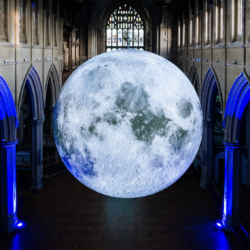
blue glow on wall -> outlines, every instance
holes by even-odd
[[[13,231],[15,229],[17,221],[16,214],[16,163],[15,159],[17,139],[16,138],[16,128],[18,127],[18,123],[14,101],[10,90],[5,80],[0,75],[0,136],[2,155],[0,166],[3,170],[4,175],[0,181],[5,184],[0,186],[2,187],[1,193],[5,195],[7,194],[7,199],[5,203],[1,205],[7,213],[1,214],[1,220],[8,221],[8,225],[6,229],[4,228],[7,232]]]
[[[242,120],[245,109],[248,104],[250,100],[250,87],[248,78],[243,71],[235,81],[229,94],[229,95],[225,112],[225,135],[224,139],[225,151],[225,172],[224,193],[224,197],[223,218],[222,222],[225,227],[238,220],[237,213],[239,204],[239,191],[238,187],[241,183],[240,180],[241,176],[240,171],[241,166],[239,166],[240,162],[239,157],[241,157],[239,148],[242,136]]]

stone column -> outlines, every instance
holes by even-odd
[[[90,24],[88,26],[88,59],[90,59],[95,56],[97,55],[97,31],[98,27],[94,25]]]
[[[72,35],[70,35],[68,43],[68,65],[69,69],[72,69]]]
[[[241,168],[242,170],[241,161],[242,161],[241,146],[239,143],[234,143],[224,142],[225,148],[225,173],[224,190],[223,215],[222,220],[225,231],[231,231],[231,226],[238,226],[239,224],[240,197],[241,193]]]
[[[213,160],[213,129],[214,129],[212,121],[203,121],[203,127],[202,146],[202,162],[203,162],[201,170],[201,174],[200,187],[204,189],[206,189],[207,185],[211,184],[212,174]]]
[[[19,140],[19,143],[17,147],[18,151],[21,151],[22,150],[23,140],[23,121],[24,113],[22,109],[22,107],[20,108],[19,119],[19,129],[17,131],[18,136]]]
[[[50,106],[52,107],[49,107],[50,117],[50,135],[53,136],[53,118],[54,106]]]
[[[5,233],[9,233],[15,230],[18,219],[17,220],[16,207],[16,150],[16,145],[18,140],[10,142],[1,142],[0,145],[0,190],[0,220],[1,224],[0,225],[3,229]]]
[[[76,55],[75,57],[76,51],[76,43],[74,42],[72,42],[72,68],[70,69],[75,69],[76,67]]]
[[[43,183],[42,179],[43,175],[43,164],[42,160],[43,154],[43,124],[44,120],[32,120],[31,123],[31,148],[30,152],[31,156],[31,184],[30,186],[32,190],[42,189],[43,187]]]
[[[246,184],[248,189],[250,188],[250,103],[247,107],[246,116],[246,136],[247,152],[247,180]]]
[[[80,66],[79,65],[79,43],[76,43],[76,67]]]

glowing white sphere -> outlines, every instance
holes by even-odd
[[[69,171],[81,182],[88,187],[100,193],[114,197],[129,198],[146,196],[160,191],[168,187],[184,174],[194,159],[200,145],[202,134],[202,114],[199,99],[193,87],[187,77],[173,64],[164,58],[148,52],[130,49],[126,49],[105,53],[95,57],[80,66],[69,78],[63,88],[54,110],[54,137],[59,154]]]

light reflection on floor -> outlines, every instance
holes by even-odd
[[[220,215],[209,196],[208,192],[201,189],[193,176],[189,175],[184,176],[169,188],[159,193],[147,197],[132,199],[121,199],[108,197],[95,192],[85,187],[70,174],[66,173],[45,180],[44,189],[27,201],[20,215],[18,215],[19,219],[25,223],[25,227],[19,230],[15,237],[0,237],[0,250],[44,250],[64,249],[83,250],[167,250],[190,250],[228,250],[239,249],[231,236],[215,229],[214,225],[220,219]]]

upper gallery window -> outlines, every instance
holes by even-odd
[[[199,18],[197,15],[196,20],[196,39],[195,37],[196,41],[196,44],[198,47],[199,43]]]
[[[209,41],[208,40],[208,11],[206,11],[205,14],[205,45],[207,45]]]
[[[33,37],[33,44],[38,44],[38,3],[37,3],[38,1],[36,0],[35,3],[32,3],[32,23],[33,35],[32,33]]]
[[[24,43],[26,43],[27,42],[26,37],[26,0],[19,0],[19,42]]]
[[[54,28],[54,47],[57,47],[57,21],[56,16],[55,14],[53,18]]]
[[[180,22],[178,25],[178,47],[182,46],[181,45],[181,31]]]
[[[239,40],[239,36],[242,36],[242,10],[243,12],[242,0],[236,0],[232,1],[232,40],[235,41]]]
[[[3,40],[7,41],[8,40],[7,35],[7,1],[5,0],[0,0],[0,41]]]
[[[237,9],[237,31],[238,35],[240,35],[241,37],[242,33],[242,0],[237,0],[237,6],[238,4]]]
[[[218,0],[216,4],[215,13],[216,24],[215,31],[215,41],[217,45],[219,43],[222,42],[223,38],[223,10],[222,1],[220,0]]]
[[[191,19],[190,21],[190,47],[194,46],[193,45],[193,23]]]
[[[223,39],[223,26],[224,28],[223,23],[223,7],[221,4],[220,9],[220,39]]]
[[[126,4],[120,6],[112,13],[107,22],[106,39],[106,50],[109,51],[127,47],[136,48],[144,50],[144,23],[142,19],[140,14],[132,7]]]
[[[44,30],[45,38],[45,45],[48,46],[50,45],[50,27],[51,19],[49,2],[48,1],[45,13],[45,26]]]
[[[183,35],[182,39],[183,37],[182,44],[183,42],[183,47],[185,47],[185,20],[183,20]]]

